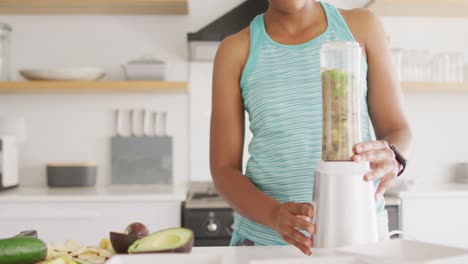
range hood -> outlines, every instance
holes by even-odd
[[[269,4],[267,0],[247,0],[228,12],[196,32],[187,34],[187,38],[189,46],[189,59],[192,61],[211,61],[213,60],[220,42],[226,37],[230,35],[238,32],[249,25],[252,20],[259,14],[264,13],[267,9]],[[349,9],[368,6],[375,0],[324,0],[324,2],[328,2],[338,7],[338,8]]]

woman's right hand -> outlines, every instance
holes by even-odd
[[[311,235],[315,233],[316,227],[308,220],[314,217],[313,214],[313,206],[309,203],[301,203],[287,202],[279,205],[276,211],[275,217],[275,230],[281,237],[285,241],[293,245],[302,251],[305,255],[311,255],[311,251],[310,249],[313,245],[313,240],[302,233],[298,230],[306,231]]]

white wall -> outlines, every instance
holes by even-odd
[[[186,80],[188,76],[186,41],[186,33],[198,29],[236,5],[243,0],[190,0],[190,16],[0,16],[0,21],[9,23],[14,27],[13,42],[13,71],[28,67],[54,67],[78,65],[94,65],[104,68],[108,74],[108,79],[123,79],[120,65],[128,60],[150,52],[168,63],[167,77],[171,80]],[[7,114],[24,115],[28,122],[28,141],[23,147],[21,170],[23,184],[45,184],[44,166],[46,162],[61,160],[84,160],[98,162],[101,170],[99,184],[105,184],[109,181],[108,159],[108,139],[112,134],[112,110],[117,107],[145,107],[169,111],[170,119],[169,129],[176,138],[175,159],[176,182],[182,182],[187,179],[189,160],[187,97],[183,95],[102,95],[20,95],[12,96],[0,95],[0,115]],[[468,94],[434,94],[415,93],[406,95],[406,103],[409,117],[415,133],[416,147],[408,175],[417,177],[420,182],[432,184],[447,180],[451,174],[450,165],[458,161],[468,160],[468,141],[464,138],[468,131],[465,115]],[[431,51],[456,50],[468,52],[468,19],[432,18],[382,18],[394,47],[427,49]],[[209,175],[202,174],[196,179],[210,179]]]
[[[167,80],[188,80],[187,63],[186,33],[195,31],[236,5],[243,0],[190,0],[190,15],[186,16],[0,16],[0,21],[8,23],[14,28],[12,54],[12,69],[14,79],[20,79],[17,73],[19,69],[33,67],[97,66],[102,68],[108,73],[106,79],[116,80],[123,79],[123,74],[119,66],[129,60],[150,53],[167,62]],[[22,146],[20,170],[22,185],[46,185],[45,166],[46,162],[67,161],[81,161],[96,162],[99,167],[98,184],[103,185],[110,181],[109,160],[109,141],[113,133],[113,110],[117,108],[147,108],[157,110],[165,110],[169,112],[168,133],[174,136],[174,175],[176,184],[188,181],[188,96],[180,94],[118,94],[65,95],[0,95],[0,115],[25,116],[27,124],[28,141]]]
[[[190,15],[186,16],[47,16],[0,16],[0,21],[8,23],[14,28],[12,53],[14,74],[18,69],[32,67],[60,67],[82,65],[94,65],[104,68],[108,74],[108,79],[123,79],[123,74],[119,65],[149,52],[157,57],[166,61],[168,66],[167,75],[170,80],[187,80],[187,67],[186,60],[187,54],[186,33],[197,30],[238,4],[243,0],[189,0]],[[16,73],[15,78],[20,78]]]
[[[126,94],[97,94],[92,95],[22,95],[0,96],[0,115],[25,116],[27,125],[27,142],[21,147],[20,168],[21,184],[26,185],[46,185],[45,164],[57,162],[92,162],[98,164],[98,184],[102,185],[108,183],[110,179],[110,138],[115,135],[114,109],[145,108],[155,110],[168,110],[168,134],[174,137],[173,149],[174,153],[174,183],[186,182],[188,157],[187,152],[188,139],[187,112],[187,96],[183,94],[176,95]]]
[[[407,176],[414,177],[419,184],[426,185],[434,185],[453,179],[453,165],[457,162],[468,161],[468,141],[466,137],[468,133],[468,124],[466,116],[468,109],[468,93],[453,93],[407,92],[404,97],[408,116],[412,126],[415,138],[415,147],[413,155],[410,160],[411,164]],[[431,52],[458,51],[465,53],[465,60],[468,61],[468,18],[414,18],[387,17],[381,18],[394,48],[425,49]]]

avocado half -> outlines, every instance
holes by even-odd
[[[125,254],[128,252],[128,248],[137,240],[140,238],[136,235],[132,235],[123,233],[114,232],[110,232],[110,238],[111,244],[116,253],[121,254]]]
[[[174,228],[170,229],[167,229],[155,232],[147,236],[137,240],[128,248],[128,253],[132,254],[141,253],[190,253],[193,246],[194,240],[194,236],[193,232],[189,229],[183,228]]]

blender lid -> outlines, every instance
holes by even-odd
[[[0,30],[12,31],[12,27],[9,25],[5,23],[0,22]]]

